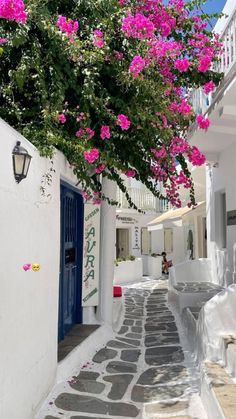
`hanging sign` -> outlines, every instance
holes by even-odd
[[[84,237],[83,256],[82,297],[82,307],[94,306],[98,306],[99,288],[99,254],[100,232],[100,207],[92,204],[85,204],[84,209]]]
[[[133,250],[138,250],[140,249],[139,244],[139,228],[140,227],[136,226],[134,228],[134,245]]]

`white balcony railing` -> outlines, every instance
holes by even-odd
[[[232,77],[236,77],[236,12],[235,3],[233,4],[233,2],[228,0],[229,5],[234,4],[233,5],[234,9],[227,11],[227,15],[228,14],[232,16],[227,20],[225,24],[225,28],[221,28],[221,32],[222,34],[220,38],[223,45],[223,52],[220,58],[219,62],[214,64],[213,69],[218,72],[224,73],[224,81],[220,85],[218,89],[212,94],[207,95],[200,89],[191,92],[191,100],[195,113],[206,113],[208,109],[213,102],[219,90],[220,89],[224,88],[225,80],[230,77],[233,72]],[[217,30],[217,24],[216,26],[216,32]]]
[[[133,187],[128,187],[127,190],[132,201],[139,209],[146,211],[160,212],[164,212],[170,209],[170,206],[167,200],[163,199],[159,199],[154,196],[148,189],[141,189]],[[124,193],[123,194],[119,188],[117,191],[117,199],[120,208],[125,209],[129,209],[130,207]]]
[[[235,10],[225,27],[221,36],[221,40],[223,44],[223,52],[220,59],[219,63],[215,65],[214,69],[217,71],[222,72],[223,72],[226,76],[232,67],[236,62],[236,10]]]

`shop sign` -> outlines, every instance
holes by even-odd
[[[121,222],[123,223],[121,224],[134,224],[138,222],[138,221],[131,217],[125,217],[117,215],[116,214],[116,219]]]
[[[139,244],[139,228],[140,227],[136,226],[134,228],[134,246],[133,250],[138,250],[140,249]]]
[[[236,210],[231,211],[227,212],[227,225],[229,226],[236,225]]]
[[[83,265],[82,288],[82,307],[94,306],[98,306],[99,296],[99,254],[100,232],[100,207],[92,204],[85,204],[84,208],[84,234],[83,257]]]

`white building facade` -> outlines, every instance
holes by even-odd
[[[200,148],[207,158],[206,177],[206,203],[207,225],[207,245],[208,255],[212,262],[212,267],[218,282],[223,285],[228,285],[235,281],[236,277],[236,203],[235,182],[236,168],[235,164],[236,148],[236,107],[235,103],[236,89],[236,5],[234,0],[228,0],[223,11],[228,16],[219,20],[215,27],[215,32],[219,33],[223,43],[224,49],[218,69],[224,73],[224,77],[220,85],[213,94],[208,97],[199,91],[195,92],[193,98],[193,103],[196,111],[204,113],[210,118],[211,124],[207,132],[197,130],[192,133],[191,142]]]
[[[152,253],[160,254],[164,251],[167,255],[167,259],[172,261],[173,265],[180,263],[186,260],[207,257],[206,244],[206,206],[205,202],[206,196],[206,187],[205,166],[196,168],[192,168],[192,175],[195,187],[195,196],[198,206],[192,210],[187,207],[188,199],[188,191],[182,189],[180,193],[182,208],[169,210],[148,223],[148,230],[151,236],[151,243]]]
[[[0,325],[1,339],[0,362],[0,417],[6,419],[32,419],[41,403],[49,393],[59,376],[70,375],[73,371],[75,359],[70,359],[63,364],[58,362],[58,344],[76,324],[85,324],[89,323],[108,324],[112,323],[112,298],[114,265],[113,260],[115,237],[115,209],[103,203],[102,207],[84,204],[76,177],[62,153],[55,151],[53,166],[49,159],[42,158],[34,146],[6,123],[0,119],[1,152],[0,157],[0,222],[1,244],[0,285]],[[12,151],[18,140],[32,157],[27,178],[17,184],[14,177],[12,159]],[[86,354],[94,350],[94,345],[87,345]],[[113,186],[108,185],[106,193],[112,192]],[[34,264],[38,265],[37,271],[31,270]],[[108,338],[101,329],[101,334]],[[101,251],[100,240],[103,245]]]

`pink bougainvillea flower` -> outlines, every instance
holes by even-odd
[[[25,10],[25,6],[23,1],[21,0],[0,0],[0,18],[2,18],[15,21],[18,23],[25,23],[27,18],[27,13]]]
[[[196,120],[195,120],[197,124],[199,127],[200,128],[206,130],[209,128],[210,124],[210,120],[206,117],[206,118],[202,115],[197,115]]]
[[[128,169],[128,170],[124,172],[126,176],[131,178],[135,177],[136,173],[137,172],[133,169]]]
[[[162,146],[158,149],[151,149],[151,151],[155,157],[157,159],[161,158],[165,158],[167,156],[167,152],[164,146],[164,145]]]
[[[64,113],[62,113],[58,115],[58,121],[63,124],[66,122],[66,117]]]
[[[96,174],[100,174],[101,173],[105,170],[106,166],[104,165],[100,165],[96,167],[98,168],[95,169]]]
[[[104,41],[103,37],[104,35],[102,31],[97,29],[96,28],[93,32],[93,44],[95,47],[102,48],[104,45]]]
[[[74,40],[74,35],[75,35],[77,31],[79,26],[78,21],[75,21],[71,19],[67,19],[65,16],[59,15],[56,24],[62,33],[65,33],[66,37],[70,39],[71,42],[75,41]]]
[[[216,86],[214,82],[213,81],[209,81],[209,82],[204,84],[203,86],[203,90],[205,94],[209,94],[210,92],[214,91],[214,90]]]
[[[202,154],[196,146],[192,146],[188,154],[188,158],[190,162],[191,163],[195,166],[199,166],[203,165],[206,161],[206,157]]]
[[[90,163],[90,164],[95,162],[99,157],[100,153],[99,155],[99,150],[95,148],[88,150],[83,153],[85,160]]]
[[[95,135],[95,132],[90,128],[85,128],[85,132],[86,132],[90,139]]]
[[[6,44],[8,41],[8,39],[4,38],[0,38],[0,45]]]
[[[203,56],[201,57],[200,57],[198,62],[198,66],[197,68],[199,72],[203,72],[203,73],[209,70],[210,64],[211,66],[212,57],[210,56]]]
[[[101,196],[102,195],[98,192],[93,192],[93,198],[92,203],[95,205],[100,205],[102,201]]]
[[[113,51],[113,55],[114,55],[116,59],[121,60],[124,58],[124,54],[121,52],[117,51]]]
[[[85,134],[85,130],[83,128],[79,128],[79,130],[77,130],[76,134],[75,134],[77,138],[79,138]]]
[[[186,99],[182,99],[180,104],[179,107],[179,113],[188,114],[191,112],[191,107],[189,103],[188,103]]]
[[[154,25],[151,20],[142,14],[137,12],[134,16],[130,14],[127,15],[122,21],[121,31],[124,33],[127,38],[146,39],[151,38],[153,37],[154,29],[155,29]]]
[[[131,123],[126,115],[122,114],[119,114],[117,118],[117,125],[123,130],[128,130],[130,127]]]
[[[146,65],[146,61],[141,56],[137,55],[132,59],[132,60],[129,67],[129,73],[135,78],[137,78],[139,74],[143,69]]]
[[[110,139],[111,136],[110,131],[110,127],[106,125],[103,125],[100,130],[100,138],[104,140],[105,139]]]
[[[187,141],[183,138],[179,137],[173,137],[171,142],[170,149],[171,154],[174,156],[180,153],[184,153],[189,149],[189,145]]]
[[[179,59],[175,60],[174,64],[174,68],[181,72],[186,72],[189,68],[189,60],[186,58],[182,59]]]

